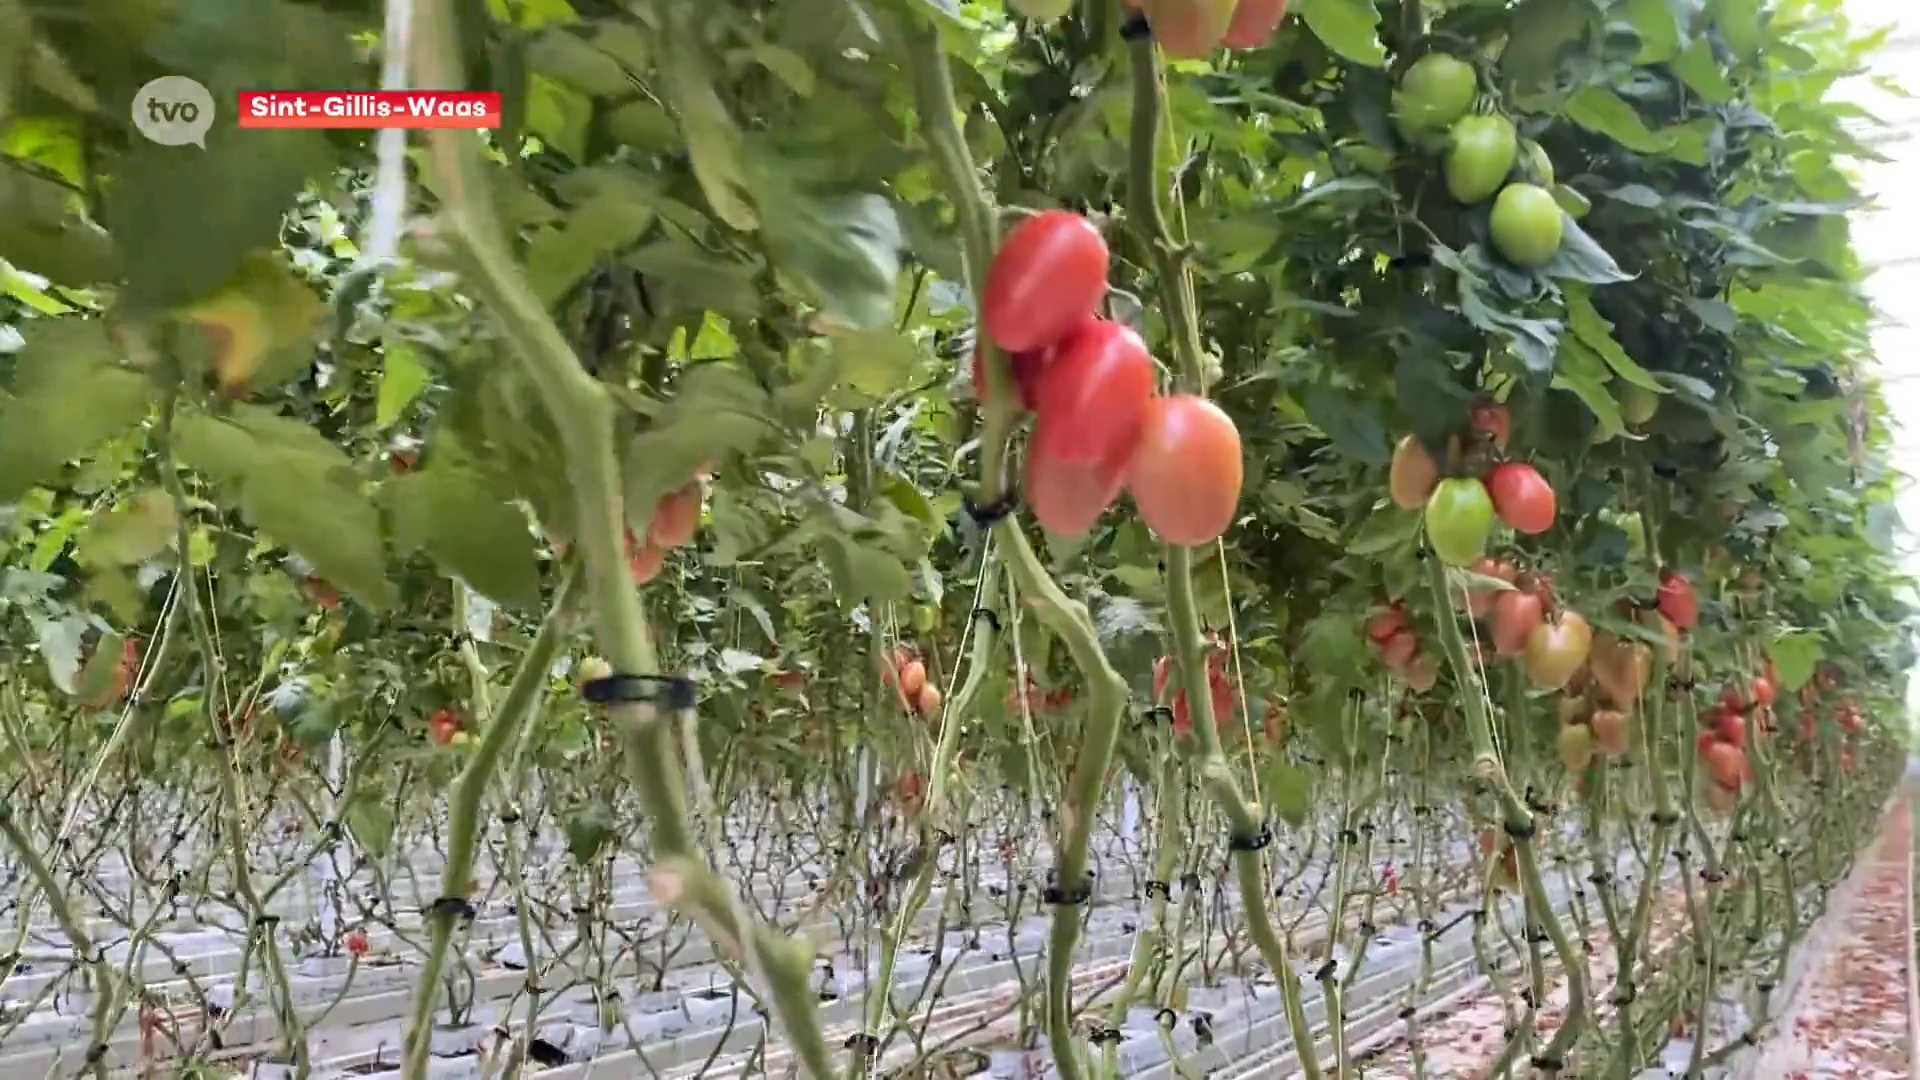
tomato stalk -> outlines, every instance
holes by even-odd
[[[1248,843],[1237,845],[1232,858],[1250,937],[1277,978],[1294,1045],[1306,1080],[1320,1080],[1323,1075],[1292,962],[1268,912],[1266,876],[1260,849],[1247,846],[1264,833],[1263,815],[1241,793],[1220,745],[1205,668],[1202,635],[1193,594],[1191,548],[1170,545],[1166,550],[1168,613],[1174,639],[1177,675],[1188,696],[1195,736],[1201,745],[1199,777],[1228,821],[1231,835]],[[1169,232],[1160,204],[1161,173],[1156,154],[1162,136],[1165,92],[1152,37],[1139,34],[1128,41],[1133,86],[1128,203],[1131,225],[1151,255],[1181,376],[1195,391],[1205,391],[1198,321],[1186,250]]]
[[[1162,755],[1156,763],[1153,780],[1155,829],[1153,837],[1153,860],[1149,881],[1164,884],[1170,888],[1149,890],[1147,919],[1137,932],[1124,981],[1108,1008],[1107,1027],[1120,1028],[1166,936],[1165,924],[1171,884],[1179,851],[1176,782],[1179,770],[1172,755]],[[1108,1044],[1103,1050],[1101,1067],[1102,1075],[1111,1079],[1119,1075],[1116,1045]]]
[[[1014,585],[1045,626],[1061,639],[1087,684],[1089,709],[1082,751],[1075,764],[1063,810],[1065,829],[1055,856],[1055,886],[1069,894],[1077,891],[1087,875],[1091,833],[1128,698],[1127,687],[1104,653],[1087,607],[1067,595],[1044,569],[1015,516],[1007,514],[992,527]],[[956,119],[958,113],[947,59],[934,26],[920,25],[908,32],[909,64],[923,133],[960,221],[965,258],[975,303],[979,302],[997,238],[997,222]],[[1049,942],[1046,1015],[1049,1040],[1062,1080],[1081,1080],[1083,1073],[1071,1026],[1070,978],[1082,911],[1079,903],[1056,904]],[[981,445],[981,492],[989,503],[1000,500],[1006,490],[1005,453],[1018,399],[1005,358],[983,336],[982,348],[987,360],[989,399]]]
[[[0,799],[0,834],[16,852],[29,878],[45,897],[54,918],[82,966],[88,971],[91,990],[94,996],[92,1018],[92,1045],[105,1050],[120,1010],[115,975],[103,952],[98,950],[43,857],[16,820],[10,803]],[[89,1055],[95,1080],[107,1080],[106,1053],[96,1056]]]
[[[1438,617],[1439,636],[1458,683],[1465,708],[1468,739],[1473,754],[1472,775],[1493,792],[1502,806],[1504,828],[1512,839],[1517,858],[1521,889],[1527,914],[1547,934],[1568,985],[1568,1002],[1565,1019],[1546,1046],[1535,1057],[1535,1067],[1548,1076],[1557,1076],[1564,1067],[1567,1054],[1588,1025],[1589,991],[1583,958],[1571,942],[1546,893],[1534,843],[1537,818],[1512,785],[1493,740],[1492,723],[1478,673],[1465,648],[1448,591],[1446,566],[1430,554],[1425,560]],[[1658,878],[1657,864],[1651,876]]]
[[[578,549],[582,555],[599,648],[617,673],[658,674],[658,658],[624,554],[626,525],[615,435],[616,407],[605,386],[586,370],[513,260],[478,160],[479,145],[464,132],[437,131],[427,135],[427,166],[435,177],[448,239],[465,261],[465,279],[504,334],[512,352],[536,384],[563,443]],[[807,985],[813,950],[749,918],[693,844],[672,720],[650,702],[632,702],[609,708],[610,717],[626,731],[633,784],[648,817],[657,860],[653,882],[663,902],[693,915],[717,943],[736,943],[753,977],[773,995],[773,1010],[798,1052],[807,1074],[821,1080],[831,1075],[831,1062],[818,1021],[818,1004]],[[415,14],[414,61],[422,84],[452,88],[467,85],[457,44],[455,7],[451,0],[424,0]],[[425,1058],[416,1056],[406,1080],[423,1080]]]

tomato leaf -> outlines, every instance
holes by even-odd
[[[1375,402],[1350,393],[1325,386],[1317,386],[1308,390],[1302,405],[1310,422],[1324,433],[1339,453],[1361,464],[1384,465],[1391,460],[1391,450],[1385,424]]]
[[[1633,106],[1608,87],[1591,83],[1572,95],[1563,106],[1564,114],[1585,130],[1606,136],[1628,149],[1642,154],[1661,154],[1671,146],[1671,138],[1658,135],[1648,128]]]
[[[1822,636],[1816,632],[1801,630],[1783,630],[1775,635],[1767,653],[1773,661],[1781,690],[1797,691],[1807,684],[1813,676],[1824,653]]]
[[[1292,6],[1297,15],[1327,47],[1345,59],[1371,67],[1384,66],[1385,52],[1377,33],[1379,12],[1371,0],[1299,0]]]
[[[159,488],[148,488],[133,498],[99,516],[81,537],[77,549],[86,562],[96,566],[122,566],[140,563],[166,550],[176,537],[178,520],[172,499]]]
[[[0,398],[0,503],[17,501],[31,487],[54,478],[64,465],[139,423],[147,414],[155,398],[154,384],[142,373],[111,365],[112,349],[103,324],[97,321],[62,320],[37,323],[19,359],[13,398]]]
[[[1611,255],[1588,234],[1571,215],[1562,209],[1562,239],[1553,257],[1539,272],[1551,278],[1597,284],[1606,284],[1632,280],[1633,276],[1624,272]]]
[[[1304,824],[1311,809],[1313,786],[1311,775],[1301,768],[1287,761],[1276,758],[1267,764],[1262,774],[1262,793],[1275,814],[1291,826],[1298,827]]]
[[[392,509],[396,547],[402,551],[424,550],[448,573],[465,581],[471,588],[498,603],[529,611],[540,607],[540,583],[535,546],[526,517],[478,473],[455,466],[434,464],[423,470],[395,478],[388,486],[388,504]]]
[[[1553,388],[1574,393],[1588,408],[1609,438],[1626,434],[1627,429],[1617,403],[1604,385],[1609,377],[1604,362],[1581,342],[1574,340],[1564,343],[1560,352],[1562,360],[1550,384]]]
[[[429,383],[429,373],[415,346],[403,338],[391,334],[386,337],[382,351],[383,366],[378,388],[375,425],[384,428],[395,424]]]

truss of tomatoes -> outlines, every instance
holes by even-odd
[[[1143,520],[1166,543],[1192,548],[1214,542],[1234,521],[1243,480],[1242,442],[1231,418],[1199,394],[1158,394],[1156,365],[1144,341],[1131,328],[1097,315],[1107,292],[1110,255],[1101,231],[1081,215],[1058,210],[1031,215],[1009,231],[989,268],[980,306],[980,330],[1010,359],[1006,370],[1021,410],[1035,415],[1027,446],[1022,494],[1035,519],[1052,535],[1071,538],[1085,535],[1126,490]],[[976,393],[984,402],[990,396],[983,352],[976,351],[972,374]]]

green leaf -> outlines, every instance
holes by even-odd
[[[536,547],[526,517],[479,474],[453,465],[430,464],[426,469],[395,478],[388,486],[388,504],[393,514],[395,548],[403,552],[425,550],[443,569],[493,601],[525,611],[538,609],[541,599]]]
[[[527,253],[527,274],[540,299],[549,306],[556,304],[604,256],[627,248],[647,233],[657,216],[649,201],[655,194],[627,169],[588,170],[568,177],[568,188],[581,190],[583,200],[568,214],[562,227],[543,230],[533,238]]]
[[[1774,636],[1768,654],[1773,662],[1781,689],[1791,692],[1799,690],[1811,680],[1824,653],[1822,636],[1816,632],[1801,630],[1783,630]]]
[[[1640,38],[1640,49],[1633,62],[1638,65],[1648,65],[1666,61],[1678,54],[1684,27],[1671,0],[1628,0],[1617,9]]]
[[[1702,37],[1670,64],[1671,69],[1701,98],[1712,104],[1723,105],[1733,100],[1736,91],[1714,56],[1710,40]]]
[[[796,94],[804,98],[812,96],[815,85],[815,75],[811,67],[803,57],[789,50],[763,42],[753,47],[752,54],[754,59],[783,82]]]
[[[1561,361],[1551,382],[1552,388],[1572,392],[1586,405],[1608,437],[1617,437],[1626,433],[1626,427],[1615,400],[1604,385],[1608,378],[1604,362],[1576,340],[1563,343],[1560,353]]]
[[[0,503],[17,501],[31,487],[53,479],[67,462],[81,457],[113,437],[143,421],[155,399],[155,387],[144,375],[133,371],[84,363],[77,361],[54,370],[39,369],[17,395],[0,405]]]
[[[910,573],[898,558],[860,542],[850,535],[832,529],[824,534],[821,553],[835,582],[837,597],[847,610],[864,602],[883,603],[905,599],[911,594],[912,584]]]
[[[604,802],[594,801],[567,821],[565,829],[568,852],[578,862],[584,865],[590,862],[603,852],[613,838],[616,824],[611,809]]]
[[[123,566],[141,563],[167,549],[176,537],[179,522],[172,499],[159,488],[149,488],[123,504],[101,515],[88,529],[79,542],[79,551],[88,563],[95,566]]]
[[[356,792],[345,815],[345,822],[356,844],[364,848],[377,859],[383,858],[390,848],[394,827],[393,817],[376,792]]]
[[[1563,108],[1567,117],[1586,130],[1609,137],[1628,149],[1647,154],[1657,154],[1666,150],[1672,141],[1658,136],[1648,128],[1631,104],[1605,86],[1588,85],[1569,98]]]
[[[393,334],[385,336],[382,352],[383,366],[379,382],[376,410],[376,426],[383,428],[396,424],[429,383],[429,372],[413,343]]]
[[[1338,55],[1353,62],[1373,67],[1384,66],[1385,52],[1377,33],[1379,14],[1371,0],[1298,0],[1292,8],[1318,39]]]
[[[852,194],[813,198],[801,195],[776,175],[759,168],[755,175],[755,202],[765,210],[764,235],[775,265],[805,290],[831,322],[851,328],[874,329],[893,326],[903,233],[892,203],[878,194]]]
[[[1631,280],[1633,276],[1624,272],[1617,263],[1580,225],[1571,215],[1562,209],[1562,238],[1553,258],[1540,272],[1552,278],[1594,284],[1607,284]]]
[[[1580,342],[1604,360],[1615,375],[1624,381],[1658,393],[1667,393],[1666,387],[1627,354],[1613,336],[1613,326],[1593,306],[1585,289],[1567,288],[1564,293],[1569,319],[1569,327]]]
[[[359,479],[344,454],[307,425],[255,406],[236,406],[231,421],[199,416],[183,419],[175,440],[182,461],[221,480],[225,496],[252,524],[311,564],[320,577],[377,610],[391,605],[396,593],[385,573],[385,555],[378,514],[361,490]]]
[[[1325,434],[1339,453],[1361,464],[1381,465],[1389,462],[1391,454],[1386,428],[1377,405],[1370,400],[1327,387],[1314,387],[1308,391],[1302,404],[1309,421]]]
[[[749,233],[759,228],[760,218],[745,198],[746,184],[740,158],[741,136],[712,82],[704,52],[697,46],[698,34],[689,32],[670,35],[676,43],[659,57],[668,93],[676,112],[694,175],[717,217],[734,229]],[[680,20],[669,16],[670,25]],[[678,4],[668,10],[681,11]]]
[[[1311,809],[1313,787],[1312,776],[1301,768],[1283,760],[1276,759],[1268,764],[1263,774],[1262,785],[1266,800],[1280,819],[1294,828],[1304,824]]]
[[[908,384],[913,374],[917,357],[912,341],[890,329],[868,329],[836,334],[830,338],[837,373],[843,385],[851,388],[864,398],[875,400],[884,398]]]
[[[233,278],[249,255],[277,244],[284,216],[309,178],[331,168],[334,158],[323,133],[315,130],[243,130],[217,122],[208,134],[205,151],[192,151],[135,140],[109,184],[115,195],[107,203],[107,223],[124,262],[127,283],[124,298],[130,305],[158,309],[180,307],[213,294]],[[192,207],[205,207],[211,192],[218,192],[218,213],[194,213]]]

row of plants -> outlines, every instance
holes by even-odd
[[[1443,907],[1468,902],[1475,956],[1510,1017],[1495,1071],[1627,1078],[1686,1033],[1695,1077],[1769,1034],[1780,975],[1903,771],[1910,611],[1893,554],[1896,482],[1849,231],[1858,116],[1826,96],[1876,45],[1827,0],[1527,0],[951,2],[327,4],[0,7],[27,47],[1,72],[0,611],[8,887],[23,928],[0,962],[0,995],[31,950],[70,950],[52,987],[84,979],[100,1076],[119,1026],[158,1000],[138,957],[165,948],[162,912],[232,910],[275,1030],[269,1050],[305,1080],[317,1064],[291,967],[313,954],[416,962],[403,1075],[425,1076],[433,1027],[472,1013],[476,905],[508,896],[525,956],[570,921],[608,1034],[623,978],[663,988],[691,928],[769,1027],[751,1070],[856,1076],[912,1043],[905,1076],[979,1048],[931,1041],[941,951],[916,992],[895,975],[929,930],[1047,916],[1044,970],[1020,973],[1012,1048],[1043,1047],[1064,1080],[1121,1071],[1114,1035],[1135,1007],[1173,1010],[1225,976],[1275,984],[1301,1073],[1350,1075],[1354,1048],[1311,1017],[1347,1015],[1380,924],[1414,923],[1424,956],[1405,990],[1414,1066]],[[121,103],[155,75],[188,74],[214,90],[409,84],[499,89],[505,114],[491,133],[213,129],[203,150],[142,142]],[[1143,914],[1122,979],[1084,986],[1089,917],[1122,881]],[[822,957],[876,957],[848,1034],[823,1020]],[[672,925],[636,924],[615,899],[639,872]],[[534,979],[512,1001],[523,1063],[549,991]],[[187,1034],[171,1053],[201,1061],[218,1041]],[[1652,925],[1669,897],[1686,916],[1664,937]],[[1594,948],[1612,951],[1610,986],[1589,978]],[[136,884],[136,903],[99,886],[109,870]],[[110,962],[92,918],[130,951]]]

